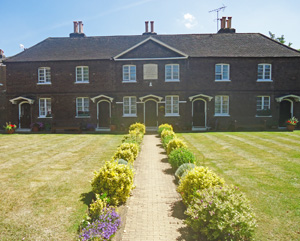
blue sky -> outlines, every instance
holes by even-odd
[[[0,34],[0,47],[6,56],[11,56],[21,51],[20,44],[28,48],[49,37],[67,37],[73,30],[73,21],[83,21],[84,27],[84,33],[88,36],[127,35],[139,35],[145,31],[144,22],[148,20],[155,20],[154,29],[158,34],[214,33],[217,31],[216,13],[209,13],[209,11],[223,6],[227,6],[224,12],[219,12],[220,16],[233,16],[232,26],[239,33],[259,32],[268,36],[269,30],[279,36],[284,35],[287,42],[293,43],[292,47],[300,50],[300,0],[253,0],[249,1],[241,0],[138,0],[71,0],[29,0],[25,1],[17,0],[12,1],[0,0],[1,21]]]

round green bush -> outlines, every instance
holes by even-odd
[[[133,187],[134,187],[133,182],[134,175],[133,170],[129,165],[119,164],[115,161],[107,161],[103,167],[99,171],[94,173],[94,177],[91,181],[92,191],[97,194],[107,193],[107,197],[110,199],[110,204],[114,205],[118,205],[124,203],[128,198]]]
[[[146,129],[144,124],[138,123],[137,123],[130,125],[129,130],[129,131],[133,131],[135,130],[142,133],[143,134],[145,134]]]
[[[171,164],[172,168],[176,170],[176,169],[184,163],[195,163],[196,161],[196,159],[193,153],[187,149],[185,148],[178,148],[171,151],[171,152],[168,159],[170,164]]]
[[[114,160],[123,159],[128,162],[128,163],[133,164],[134,160],[135,160],[134,155],[131,151],[130,149],[123,150],[119,149],[118,148],[112,159],[114,162]]]
[[[198,166],[191,170],[182,178],[177,190],[181,195],[184,203],[187,205],[189,205],[192,199],[194,194],[197,190],[201,190],[214,186],[223,186],[225,182],[222,178],[218,177],[215,173],[210,170],[209,169],[202,166]]]
[[[178,138],[173,138],[172,141],[171,139],[167,145],[167,155],[168,155],[174,150],[180,148],[187,148],[186,144],[180,139]]]
[[[176,135],[174,132],[174,131],[166,129],[164,129],[161,133],[161,137],[162,141],[165,137],[169,136],[173,136],[175,139]]]
[[[117,150],[129,150],[133,153],[134,157],[135,160],[137,157],[139,152],[139,148],[138,144],[130,143],[122,143],[118,148]]]
[[[165,129],[173,131],[173,127],[171,125],[167,124],[161,124],[158,128],[158,134],[161,135],[161,132]]]
[[[191,227],[198,235],[203,237],[207,240],[252,240],[256,225],[255,215],[245,195],[238,190],[238,188],[231,186],[226,186],[222,187],[212,187],[202,190],[196,191],[192,200],[185,213],[188,217],[186,220],[187,225]]]
[[[170,135],[172,136],[167,136],[163,139],[162,140],[162,144],[165,150],[167,150],[167,146],[169,142],[175,138],[177,137],[175,136]]]
[[[191,170],[194,168],[195,168],[195,164],[191,163],[185,163],[180,166],[178,168],[175,173],[175,175],[179,180],[183,177]]]

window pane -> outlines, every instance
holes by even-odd
[[[227,65],[223,65],[223,79],[228,80],[229,78],[229,66]]]
[[[261,110],[262,108],[262,97],[257,97],[257,110]]]
[[[261,65],[258,65],[258,79],[263,79],[263,65],[259,64]]]

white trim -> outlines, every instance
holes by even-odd
[[[179,104],[186,103],[188,102],[186,101],[179,101]]]
[[[89,78],[90,80],[89,73],[89,66],[76,66],[75,71],[76,81],[75,79],[75,84],[80,84],[89,83]],[[87,68],[88,70],[88,80],[84,80],[84,68]],[[80,69],[81,70],[82,80],[78,80],[77,71],[77,69]]]
[[[122,117],[137,117],[137,115],[131,114],[125,114],[124,116],[124,113]]]
[[[38,84],[51,84],[51,68],[49,67],[39,67],[38,70]],[[41,75],[40,74],[40,70],[43,70],[43,75],[44,79],[42,82],[40,79]],[[50,78],[49,82],[48,80],[47,82],[47,70],[49,70]]]
[[[15,98],[14,98],[10,100],[9,101],[13,104],[18,104],[16,102],[19,100],[23,100],[28,102],[28,103],[32,105],[34,102],[34,100],[32,99],[20,96]]]
[[[178,64],[165,64],[165,82],[180,82],[180,65]],[[170,66],[171,68],[171,79],[167,79],[167,70],[166,72],[167,66]],[[178,79],[174,79],[174,66],[178,66]]]
[[[141,97],[138,98],[143,102],[144,100],[145,99],[149,97],[156,98],[160,101],[158,102],[161,102],[163,98],[163,97],[158,96],[151,94]]]
[[[189,99],[191,101],[195,98],[200,98],[201,97],[206,98],[210,101],[214,98],[212,97],[207,95],[201,94],[197,94],[199,95],[190,96]]]
[[[194,102],[200,100],[198,101],[203,101],[204,103],[204,108],[205,120],[205,124],[204,128],[207,128],[207,101],[205,99],[201,98],[195,98],[192,102],[192,119],[194,115],[194,110],[193,108]],[[192,123],[192,127],[194,127],[193,122]]]
[[[105,99],[101,100],[100,99],[97,103],[97,128],[103,128],[99,126],[99,104],[102,102],[108,102],[109,104],[109,116],[111,119],[111,102],[113,102]]]
[[[230,102],[229,95],[216,95],[215,98],[215,105],[214,112],[215,112],[214,116],[230,116],[229,112]],[[228,112],[226,113],[222,113],[223,111],[223,97],[228,97]],[[220,96],[221,98],[220,109],[221,113],[216,113],[216,97],[217,97]]]
[[[52,85],[52,83],[51,82],[45,83],[39,83],[38,81],[37,85]]]
[[[186,59],[189,57],[167,57],[163,58],[138,58],[122,59],[115,59],[115,61],[133,61],[131,60],[138,61],[153,60],[175,60]]]
[[[263,73],[262,71],[263,77],[264,79],[257,79],[257,82],[272,82],[272,64],[268,63],[259,63],[257,66],[257,70],[258,70],[258,69],[261,64],[263,67]],[[270,67],[270,79],[265,79],[265,67],[267,65],[271,66]],[[259,71],[257,71],[257,76],[258,74],[258,72]]]
[[[277,102],[280,102],[286,99],[290,98],[294,98],[296,102],[300,102],[300,96],[289,94],[291,95],[286,95],[281,97],[275,98]]]
[[[76,116],[74,117],[79,118],[89,118],[90,116],[90,103],[89,99],[91,98],[87,97],[76,97]],[[78,107],[80,107],[82,108],[82,112],[85,112],[84,107],[84,100],[87,99],[88,101],[88,111],[89,115],[84,115],[86,116],[82,115],[83,116],[79,115],[78,114]],[[82,106],[78,106],[78,101],[80,98],[82,102],[81,105]]]
[[[230,64],[222,63],[219,63],[215,64],[215,82],[228,82],[232,81],[230,79]],[[221,79],[219,80],[216,79],[217,71],[216,72],[217,65],[220,65],[221,66],[221,70],[220,75],[221,75]],[[223,77],[224,73],[224,66],[228,66],[228,79],[224,79]]]
[[[90,118],[92,116],[75,116],[75,118]]]
[[[215,117],[230,117],[230,115],[228,114],[214,114]]]
[[[166,44],[150,36],[150,37],[131,47],[119,54],[112,58],[115,60],[116,60],[121,56],[127,53],[143,44],[151,40],[173,51],[179,54],[185,56],[179,58],[188,58],[188,55]],[[154,60],[156,58],[141,58],[139,59],[134,59],[137,60],[145,60],[150,59]],[[161,59],[166,59],[166,58],[158,58]],[[130,59],[125,59],[128,60],[132,60]]]
[[[122,83],[136,83],[137,81],[137,70],[136,65],[132,65],[128,64],[127,65],[123,65],[122,68]],[[127,67],[128,67],[128,80],[124,78],[124,68]],[[135,71],[134,80],[131,80],[131,68],[133,68],[134,66]]]
[[[178,114],[165,114],[165,117],[180,117],[180,115]]]
[[[92,102],[95,103],[95,100],[99,98],[105,98],[109,100],[111,102],[112,102],[114,98],[112,97],[110,97],[102,94],[91,98]]]
[[[273,80],[271,79],[257,79],[257,82],[273,82]]]
[[[268,116],[260,116],[256,115],[254,116],[259,118],[262,117],[267,118],[272,117],[272,115]]]
[[[47,113],[48,113],[47,107],[47,103],[49,99],[50,101],[50,108],[51,116],[48,116],[48,117],[52,117],[52,102],[51,98],[39,98],[39,114],[38,118],[47,118]],[[45,109],[45,115],[41,115],[41,100],[42,100],[46,101],[44,102],[44,106],[43,106]]]

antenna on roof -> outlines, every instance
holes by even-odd
[[[227,6],[226,7],[223,3],[223,6],[219,8],[209,11],[209,13],[213,12],[217,12],[217,20],[216,18],[217,22],[217,32],[219,29],[219,19],[220,21],[219,14],[219,13],[222,9],[223,11],[224,13],[224,11]]]
[[[25,50],[25,46],[22,44],[20,44],[19,47],[24,51]]]

